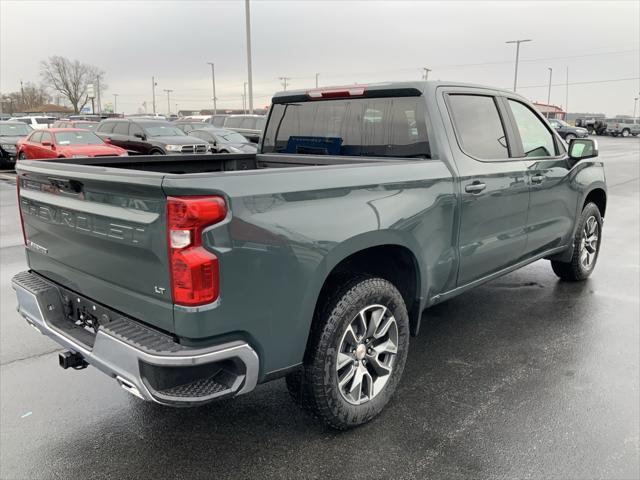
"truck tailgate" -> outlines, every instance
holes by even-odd
[[[99,303],[103,303],[128,315],[167,331],[173,331],[173,315],[165,222],[165,197],[161,187],[163,175],[158,173],[118,170],[94,166],[70,165],[54,162],[23,162],[18,168],[19,199],[26,238],[28,263],[31,269],[48,278]]]

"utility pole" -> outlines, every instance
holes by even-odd
[[[97,92],[98,115],[99,114],[101,114],[101,105],[100,86],[100,74],[98,74],[96,80]]]
[[[247,107],[247,82],[244,82],[243,87],[243,113],[246,114],[247,112],[246,105]]]
[[[569,68],[567,65],[566,70],[566,83],[565,102],[565,111],[567,115],[568,113],[568,109],[569,89]],[[566,114],[565,117],[566,119]]]
[[[426,67],[423,67],[424,72],[423,76],[423,80],[427,81],[429,72],[433,70]]]
[[[319,73],[315,73],[315,88],[318,88],[319,84]]]
[[[156,81],[155,83],[155,78],[156,77],[152,76],[152,100],[153,114],[156,115],[156,103],[155,88],[157,85]]]
[[[250,5],[249,0],[245,0],[246,39],[247,47],[247,54],[248,76],[248,100],[249,110],[252,115],[253,113],[253,94],[252,71],[251,48],[251,39],[250,16]]]
[[[505,42],[505,43],[510,44],[515,43],[516,45],[516,54],[515,65],[514,86],[513,91],[516,92],[517,90],[517,80],[518,70],[519,56],[519,52],[520,44],[525,42],[529,42],[533,40],[530,39],[522,39],[518,40],[513,40]]]
[[[25,101],[24,97],[24,93],[23,82],[24,81],[20,80],[21,96],[21,101],[22,105],[21,107],[23,110],[26,109]]]
[[[635,119],[636,117],[637,105],[639,97],[635,97],[634,100],[633,118]]]
[[[171,114],[170,109],[170,93],[174,91],[171,89],[163,89],[163,91],[167,93],[167,99],[168,115],[170,115]]]
[[[291,78],[289,77],[278,77],[281,82],[283,86],[284,92],[285,90],[286,92],[288,83]]]
[[[113,112],[114,114],[117,113],[117,98],[119,94],[115,93],[113,94],[114,98],[114,108]]]
[[[550,67],[548,67],[549,73],[549,79],[548,94],[547,105],[550,105],[550,99],[552,83],[552,75],[553,69]],[[549,115],[549,112],[547,112],[547,119]]]
[[[214,63],[210,62],[207,63],[211,66],[212,79],[213,101],[213,114],[216,115],[217,113],[217,102],[216,93],[215,80],[215,76]]]

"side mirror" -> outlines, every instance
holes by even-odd
[[[141,140],[145,140],[146,138],[146,136],[142,133],[134,133],[134,137],[141,139]]]
[[[569,157],[575,160],[579,160],[597,157],[598,155],[598,146],[596,140],[592,139],[584,138],[580,139],[576,138],[569,141]]]

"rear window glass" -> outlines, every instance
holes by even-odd
[[[399,97],[395,98],[347,99],[281,104],[273,105],[270,120],[264,135],[263,152],[274,152],[294,154],[338,155],[391,157],[405,157],[430,158],[430,151],[425,119],[424,99],[420,97]]]
[[[35,122],[38,124],[45,124],[49,125],[54,123],[55,121],[55,119],[49,118],[35,118]]]

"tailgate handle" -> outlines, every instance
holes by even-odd
[[[82,182],[75,180],[71,179],[49,178],[49,182],[52,186],[57,188],[58,190],[70,193],[78,193],[82,192],[84,186]]]

